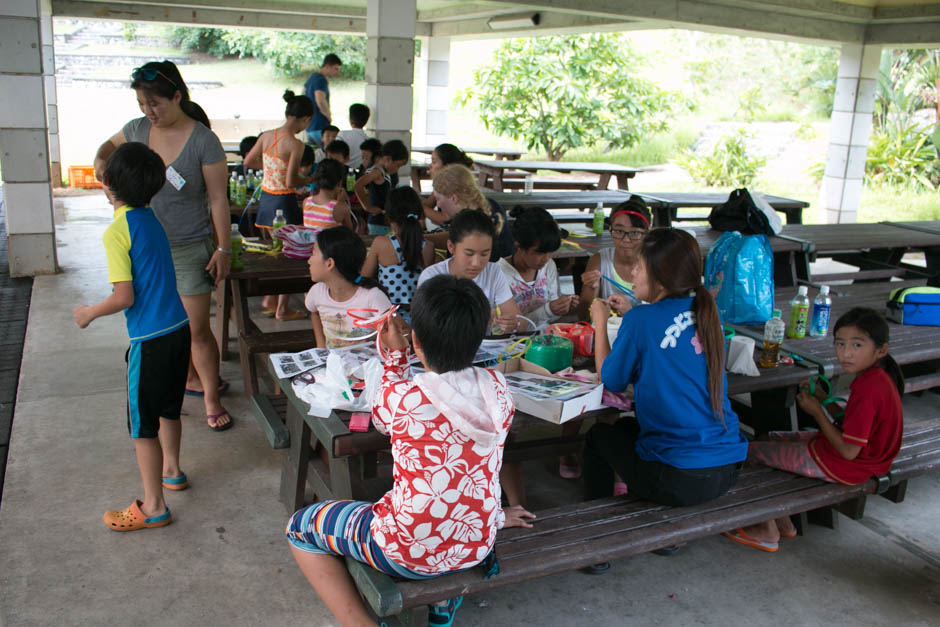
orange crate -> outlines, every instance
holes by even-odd
[[[102,186],[100,182],[96,180],[93,166],[69,166],[69,188],[101,188]]]

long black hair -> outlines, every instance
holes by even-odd
[[[360,272],[366,257],[366,247],[362,240],[355,232],[344,226],[337,226],[321,230],[316,237],[317,246],[324,260],[333,259],[335,267],[342,277],[351,283],[367,288],[379,287],[378,283],[374,278],[362,276]]]
[[[187,116],[211,129],[211,124],[207,115],[201,107],[190,99],[188,88],[185,83],[176,65],[169,60],[149,62],[134,70],[131,76],[131,88],[159,96],[166,99],[172,99],[177,90],[181,93],[180,107]]]
[[[399,226],[399,235],[404,263],[407,270],[414,272],[421,271],[423,264],[422,253],[424,242],[421,221],[423,214],[423,208],[420,196],[414,189],[408,186],[393,188],[388,194],[384,210],[388,221]]]
[[[473,160],[463,151],[453,144],[448,143],[444,143],[435,147],[433,152],[437,153],[442,165],[459,164],[469,168],[473,167]]]
[[[465,237],[474,233],[479,233],[488,236],[492,239],[495,239],[495,227],[491,218],[481,210],[477,209],[464,209],[456,215],[449,225],[449,240],[457,245]]]
[[[286,89],[283,95],[283,99],[287,104],[285,111],[285,117],[289,117],[302,118],[312,116],[314,112],[314,105],[311,99],[304,95],[296,95],[292,90]]]
[[[876,348],[881,348],[889,343],[889,326],[883,317],[874,309],[861,307],[856,307],[843,314],[836,322],[833,329],[833,334],[843,327],[854,326],[867,335],[874,343]],[[904,394],[904,378],[900,367],[890,354],[887,354],[879,360],[878,365],[890,376],[897,388],[900,396]]]
[[[326,158],[319,163],[314,173],[313,181],[319,189],[334,190],[345,178],[345,166],[335,159]]]

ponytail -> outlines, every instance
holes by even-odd
[[[187,98],[186,100],[181,100],[180,105],[183,112],[189,117],[205,126],[211,130],[211,124],[207,115],[201,106]]]
[[[886,354],[879,362],[879,366],[889,375],[896,386],[900,397],[903,396],[905,386],[903,374],[900,367],[890,354]]]
[[[708,378],[707,388],[709,393],[713,415],[725,425],[723,413],[725,356],[724,349],[724,338],[717,308],[714,298],[700,282],[694,289],[694,295],[692,306],[695,316],[696,335],[697,335],[706,359]]]
[[[392,189],[387,196],[384,211],[389,222],[399,225],[399,236],[405,269],[412,272],[419,272],[424,264],[422,254],[424,243],[421,221],[423,214],[423,208],[421,198],[413,188],[404,186]]]

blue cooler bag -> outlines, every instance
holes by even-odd
[[[714,296],[722,321],[726,323],[752,325],[761,325],[771,318],[774,304],[773,255],[767,235],[743,235],[735,230],[724,233],[713,245],[706,258],[704,282],[705,288]]]
[[[905,325],[928,326],[940,326],[940,287],[913,287],[893,290],[887,303],[887,319]]]

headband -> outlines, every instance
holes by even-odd
[[[650,227],[650,223],[647,217],[638,212],[631,210],[627,210],[626,209],[617,211],[610,216],[611,222],[615,216],[622,214],[628,214],[633,215],[638,217],[646,224],[646,228],[649,229]]]

